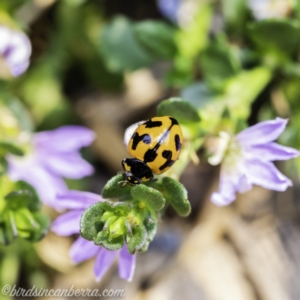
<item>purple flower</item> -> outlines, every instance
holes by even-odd
[[[94,243],[83,238],[79,237],[73,244],[70,250],[70,256],[73,262],[77,264],[96,256],[94,267],[94,271],[97,281],[100,281],[111,266],[115,259],[118,257],[119,276],[127,281],[131,281],[134,274],[135,266],[135,260],[136,256],[129,253],[126,246],[119,250],[115,251],[110,251],[99,246],[94,245]],[[79,234],[79,225],[81,214],[91,205],[102,200],[101,196],[92,193],[75,191],[70,191],[65,194],[58,197],[61,208],[69,209],[71,210],[58,217],[52,224],[52,230],[57,234],[63,236],[68,236],[72,234]]]
[[[215,164],[222,160],[219,188],[219,191],[212,194],[211,199],[214,204],[222,206],[227,205],[236,199],[236,192],[243,193],[252,189],[253,183],[267,189],[278,191],[284,191],[293,183],[275,167],[272,161],[287,160],[299,156],[299,151],[295,149],[283,146],[273,142],[277,139],[284,130],[288,121],[277,117],[275,120],[261,122],[244,130],[234,137],[229,139],[223,132],[223,140],[220,144],[224,155],[218,153],[209,160]],[[223,143],[226,138],[227,142]],[[223,146],[227,143],[227,147]]]
[[[29,142],[31,148],[31,152],[21,157],[10,155],[7,156],[8,164],[8,175],[12,181],[24,180],[33,186],[37,191],[42,201],[51,206],[58,209],[59,205],[56,196],[67,191],[67,187],[63,179],[64,178],[78,179],[93,173],[93,167],[80,156],[79,149],[86,146],[90,145],[94,138],[94,132],[82,126],[64,126],[51,131],[46,131],[34,134]]]
[[[170,20],[175,23],[177,23],[177,17],[178,11],[180,7],[182,0],[157,0],[157,4],[159,9],[163,16],[164,16]]]
[[[31,54],[31,45],[29,40],[27,36],[23,33],[19,31],[14,31],[4,26],[0,26],[0,58],[2,55],[2,60],[0,60],[0,73],[1,77],[5,77],[12,76],[16,77],[23,73],[27,69],[29,65],[29,58]]]

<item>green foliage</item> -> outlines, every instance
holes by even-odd
[[[22,102],[20,100],[13,96],[9,93],[3,93],[2,95],[2,99],[5,104],[6,107],[8,108],[10,112],[15,118],[18,123],[19,127],[23,130],[27,132],[32,132],[34,127],[33,122],[26,108]]]
[[[157,216],[155,211],[160,211],[165,208],[166,200],[172,205],[179,215],[188,215],[190,211],[190,205],[187,199],[187,193],[183,186],[175,180],[164,176],[161,182],[151,181],[147,182],[146,185],[142,184],[134,186],[126,185],[123,189],[120,184],[124,183],[122,173],[111,178],[105,186],[102,192],[103,198],[119,198],[123,202],[116,202],[108,201],[96,203],[88,208],[82,215],[80,225],[80,233],[85,239],[94,241],[96,245],[102,246],[109,250],[116,250],[122,248],[126,242],[129,252],[133,254],[138,251],[146,251],[150,243],[154,238],[157,228]]]
[[[136,36],[132,25],[130,21],[122,16],[114,19],[112,22],[105,25],[102,31],[100,48],[107,66],[111,71],[118,72],[133,70],[149,65],[153,61],[150,55],[141,45],[138,40]]]
[[[181,98],[185,99],[186,100],[190,103],[199,111],[202,109],[204,109],[206,105],[209,105],[211,100],[215,97],[215,92],[210,89],[206,84],[205,82],[201,81],[200,82],[196,82],[192,84],[181,90],[181,95],[180,93]]]
[[[205,2],[201,4],[192,22],[181,28],[178,31],[175,35],[175,42],[178,52],[174,60],[174,64],[173,68],[167,76],[166,81],[169,85],[178,87],[182,87],[186,85],[191,83],[196,72],[195,65],[195,61],[200,52],[205,49],[205,48],[209,42],[208,37],[208,32],[211,24],[212,12],[212,8],[210,4]]]
[[[141,184],[136,186],[132,187],[130,191],[131,195],[134,200],[139,200],[143,199],[146,203],[147,206],[151,209],[158,211],[164,208],[165,204],[165,200],[160,192],[155,189]]]
[[[163,20],[148,20],[134,21],[125,16],[111,14],[108,20],[105,8],[99,1],[73,0],[57,1],[41,20],[30,20],[37,25],[32,26],[26,18],[22,6],[32,2],[23,0],[3,0],[0,4],[0,21],[16,29],[20,24],[30,32],[34,50],[30,67],[27,72],[18,78],[6,79],[0,82],[0,173],[2,181],[0,187],[0,244],[8,244],[17,237],[32,241],[38,241],[48,230],[49,222],[41,212],[41,205],[35,190],[25,182],[5,182],[5,174],[8,168],[7,155],[26,155],[30,149],[29,142],[32,132],[71,123],[80,123],[73,107],[76,99],[88,90],[87,98],[100,90],[102,96],[108,91],[119,92],[126,87],[125,74],[139,69],[155,65],[153,72],[156,78],[168,84],[170,88],[165,94],[174,96],[160,102],[157,109],[157,116],[170,115],[177,119],[182,128],[184,140],[179,159],[174,166],[157,179],[133,187],[125,183],[125,174],[119,174],[110,179],[102,190],[102,195],[107,201],[94,204],[83,213],[80,224],[82,236],[98,245],[110,250],[118,250],[126,243],[130,253],[146,250],[156,234],[158,218],[170,204],[180,216],[187,216],[191,209],[186,189],[177,181],[185,168],[197,151],[206,147],[207,137],[218,135],[219,131],[227,131],[233,134],[246,128],[249,116],[253,120],[260,118],[279,116],[290,119],[289,127],[281,139],[288,145],[300,148],[299,132],[300,128],[299,92],[300,70],[298,61],[300,40],[300,2],[296,0],[292,13],[281,18],[256,21],[246,0],[228,0],[218,3],[203,0],[183,23],[171,25]],[[274,92],[281,94],[281,106],[275,101]],[[296,164],[300,171],[300,158]],[[19,20],[12,20],[13,16],[18,16]],[[168,61],[163,66],[160,61]]]
[[[203,75],[207,83],[213,88],[217,90],[222,90],[226,84],[226,80],[237,75],[241,69],[241,64],[236,52],[237,50],[226,41],[226,39],[223,35],[219,35],[214,41],[210,43],[206,49],[200,54],[200,58],[201,68],[203,72]]]
[[[24,154],[23,150],[17,145],[15,143],[8,141],[0,141],[0,151],[1,155],[6,155],[4,154],[10,153],[14,155],[21,156],[25,155]]]
[[[162,179],[162,183],[164,188],[164,195],[166,199],[180,216],[185,216],[189,215],[191,211],[191,207],[189,202],[187,198],[187,192],[183,185],[177,181],[169,177],[165,177]]]
[[[23,181],[19,181],[14,186],[14,190],[6,195],[3,200],[0,200],[3,204],[1,205],[0,226],[0,244],[7,245],[11,243],[15,238],[19,237],[27,240],[33,242],[39,241],[48,231],[50,224],[49,219],[39,211],[41,207],[40,201],[34,189],[27,183]]]
[[[200,121],[200,118],[198,113],[196,109],[188,102],[187,102],[180,98],[169,98],[171,99],[165,100],[158,105],[157,110],[157,115],[160,116],[171,116],[175,118],[180,124],[185,124],[196,123]]]
[[[175,55],[177,51],[174,40],[175,30],[174,28],[164,22],[160,21],[142,21],[144,22],[139,22],[134,25],[133,29],[137,39],[142,46],[150,53],[152,57],[156,57],[157,59],[164,58],[171,58]]]
[[[122,187],[125,179],[124,174],[118,174],[110,179],[104,187],[102,191],[102,197],[105,198],[127,198],[130,196],[130,192],[131,188],[129,185]]]
[[[139,250],[143,247],[147,240],[148,233],[146,228],[143,223],[154,213],[142,204],[144,203],[130,201],[132,202],[100,202],[93,205],[86,210],[81,217],[80,226],[81,230],[80,231],[81,235],[86,239],[93,240],[96,245],[102,246],[109,250],[117,250],[123,247],[123,246],[126,241],[129,250],[132,254]]]
[[[269,60],[272,59],[272,63],[280,66],[280,62],[290,59],[291,55],[295,55],[299,47],[300,39],[300,24],[298,20],[285,20],[280,19],[276,20],[265,20],[260,22],[252,23],[249,27],[249,34],[251,38],[259,50],[264,54],[268,55],[267,59]]]
[[[222,1],[222,6],[224,15],[226,22],[226,24],[230,32],[231,32],[235,35],[242,35],[244,32],[246,26],[247,12],[247,0],[225,0],[227,1]]]

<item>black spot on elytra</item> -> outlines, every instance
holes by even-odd
[[[176,134],[175,137],[175,143],[176,151],[179,151],[181,148],[182,144],[181,144],[179,135]]]
[[[148,149],[144,155],[144,163],[152,162],[156,159],[157,155],[157,150],[159,146],[159,144],[158,144],[152,149]]]
[[[145,124],[145,128],[150,128],[159,127],[163,124],[162,123],[161,121],[153,121],[150,119],[143,124],[144,126]]]
[[[175,118],[171,117],[170,116],[171,123],[171,127],[174,125],[178,125],[178,122]]]
[[[163,143],[169,134],[170,131],[168,130],[166,130],[161,137],[158,143],[152,148],[147,150],[145,154],[144,155],[144,160],[142,160],[146,163],[151,162],[153,162],[157,156],[157,151],[159,148]]]
[[[136,131],[132,137],[133,140],[132,147],[133,150],[136,150],[137,146],[141,140],[145,144],[149,144],[151,143],[151,139],[150,135],[146,134],[141,135],[141,137]]]
[[[161,166],[160,165],[159,170],[161,170],[161,171],[168,167],[171,167],[175,162],[175,160],[172,160],[172,151],[168,150],[164,150],[162,154],[163,157],[166,158],[166,162]]]

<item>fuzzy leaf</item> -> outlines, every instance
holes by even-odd
[[[180,124],[189,124],[192,122],[199,122],[200,118],[196,109],[188,102],[180,98],[171,98],[169,99],[164,101],[160,103],[157,109],[157,115],[160,116],[171,116],[175,118]]]
[[[124,236],[120,236],[116,238],[112,239],[110,239],[108,233],[102,231],[97,234],[97,235],[94,242],[96,246],[97,245],[102,246],[108,250],[113,251],[121,249],[123,246],[125,241]]]
[[[140,224],[136,227],[133,227],[132,230],[133,235],[129,240],[127,244],[128,250],[132,255],[143,247],[147,240],[147,236],[148,236],[146,227],[142,224]]]
[[[132,187],[131,192],[133,199],[142,201],[146,202],[149,207],[157,211],[162,209],[165,205],[165,200],[160,192],[153,188],[141,184]]]
[[[144,224],[147,230],[147,240],[143,246],[140,250],[142,252],[143,252],[147,251],[150,243],[153,239],[157,231],[157,221],[151,220],[151,222],[150,219],[144,222]]]
[[[102,197],[105,198],[115,198],[126,197],[130,196],[130,191],[131,187],[128,185],[122,188],[122,184],[119,183],[125,180],[125,179],[123,174],[118,174],[110,179],[104,187],[102,191]]]
[[[183,185],[177,181],[169,177],[164,177],[162,180],[165,192],[164,195],[166,199],[172,206],[178,214],[182,216],[186,216],[190,214],[191,208],[190,203],[187,199],[187,192]]]
[[[102,202],[103,209],[106,211],[113,212],[117,212],[115,211],[121,212],[125,212],[127,213],[131,211],[131,205],[129,203],[119,202]]]
[[[80,233],[82,237],[88,240],[94,240],[96,237],[99,231],[101,231],[103,227],[103,222],[101,222],[101,217],[104,211],[103,204],[104,203],[100,202],[94,204],[84,211],[81,217],[80,224]]]

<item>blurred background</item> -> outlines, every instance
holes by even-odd
[[[230,114],[239,114],[248,125],[278,116],[290,119],[289,128],[281,138],[283,144],[300,149],[300,79],[299,56],[300,30],[300,2],[296,0],[156,0],[0,0],[0,22],[7,25],[12,20],[27,33],[32,44],[31,64],[26,73],[10,82],[9,88],[29,112],[36,131],[53,129],[65,124],[80,124],[95,130],[97,138],[91,147],[83,150],[83,156],[96,167],[95,175],[87,178],[67,181],[70,188],[100,193],[106,181],[121,170],[121,160],[128,156],[122,137],[126,128],[137,121],[148,119],[156,114],[156,107],[163,99],[180,96],[194,104],[199,110],[219,101],[230,101]],[[210,194],[217,189],[219,169],[208,164],[199,150],[200,164],[189,164],[180,179],[187,189],[193,212],[186,218],[178,217],[170,208],[161,219],[158,233],[147,252],[138,254],[135,274],[131,284],[119,278],[116,264],[99,284],[94,280],[93,260],[74,266],[69,257],[69,248],[76,237],[60,237],[51,232],[40,242],[32,244],[20,239],[8,247],[0,246],[0,285],[11,284],[28,289],[32,286],[57,289],[62,288],[106,288],[125,289],[125,299],[254,300],[300,300],[300,273],[299,174],[300,159],[278,165],[294,182],[294,186],[282,194],[257,187],[241,196],[230,206],[219,208],[210,203]],[[45,211],[53,220],[59,214],[45,206]],[[242,83],[239,76],[248,70],[250,75]],[[267,75],[259,72],[266,69]]]

